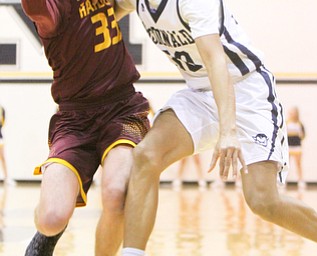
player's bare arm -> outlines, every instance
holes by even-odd
[[[134,10],[129,10],[129,11],[124,9],[120,7],[119,6],[116,2],[116,0],[108,0],[108,2],[110,2],[113,7],[115,11],[116,20],[118,21],[128,14]],[[100,0],[91,0],[92,2],[92,4],[98,4],[96,3]]]
[[[49,35],[53,33],[57,27],[58,21],[52,17],[50,12],[49,9],[49,5],[51,9],[52,7],[53,6],[48,4],[48,1],[44,0],[22,0],[21,3],[24,10],[24,11],[31,20],[36,23],[38,30],[39,34],[44,37]]]
[[[219,158],[220,176],[225,180],[228,178],[229,170],[232,165],[233,177],[237,177],[238,165],[238,161],[240,161],[244,170],[246,168],[237,136],[236,127],[236,115],[234,90],[228,71],[226,59],[220,39],[218,34],[213,34],[200,37],[196,39],[196,44],[207,70],[212,89],[218,109],[219,119],[219,131],[220,131],[218,140],[212,159],[210,170],[211,170],[215,167]]]
[[[115,14],[116,18],[118,21],[122,19],[124,17],[135,10],[132,9],[129,10],[121,8],[119,5],[118,3],[117,5],[117,0],[112,1],[114,2],[113,7],[114,5]]]
[[[115,10],[116,19],[119,21],[124,17],[130,13],[132,11],[128,11],[121,8],[117,5],[116,4],[114,8]]]

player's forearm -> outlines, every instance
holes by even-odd
[[[223,96],[223,92],[218,93],[214,93],[217,104],[219,116],[220,134],[221,135],[231,134],[235,134],[236,132],[236,114],[235,101],[233,89],[229,88],[226,91],[227,96]]]
[[[234,91],[232,83],[227,66],[226,60],[221,43],[217,35],[211,35],[203,38],[195,39],[201,56],[208,73],[209,78],[216,103],[218,108],[220,131],[221,134],[232,134],[236,132],[236,117],[235,98]]]
[[[127,15],[129,14],[129,12],[119,7],[115,7],[115,11],[116,19],[119,21]]]
[[[120,4],[116,3],[119,1],[117,0],[113,0],[113,8],[114,8],[117,21],[121,20],[124,17],[133,11],[135,10],[132,9],[125,9],[120,6]]]
[[[214,64],[217,66],[213,66],[209,72],[209,79],[211,80],[214,97],[217,105],[219,117],[220,135],[232,134],[236,132],[236,115],[235,98],[233,86],[230,77],[228,73],[226,64],[221,64],[221,60],[220,62]]]

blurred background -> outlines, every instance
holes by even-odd
[[[49,119],[57,108],[50,95],[50,86],[52,74],[45,57],[40,43],[35,33],[33,25],[24,15],[19,0],[0,0],[0,104],[6,109],[6,121],[3,131],[5,142],[5,154],[7,161],[8,172],[11,178],[17,181],[36,181],[42,178],[33,176],[33,167],[45,160],[48,153],[47,142],[47,132]],[[247,0],[234,1],[228,0],[227,3],[237,20],[247,32],[256,47],[263,51],[266,65],[276,76],[280,99],[285,105],[285,115],[290,107],[295,105],[299,108],[302,121],[305,125],[306,131],[306,137],[303,143],[303,165],[305,180],[309,183],[313,184],[317,182],[317,172],[315,166],[317,135],[317,123],[315,114],[317,93],[317,35],[315,31],[317,20],[315,13],[317,2],[313,0],[303,0],[299,2],[291,0],[261,0],[257,1]],[[147,37],[143,28],[134,13],[120,22],[127,46],[133,56],[142,77],[136,86],[151,102],[154,111],[158,110],[166,101],[173,92],[185,86],[175,67],[168,60]],[[179,163],[176,163],[163,173],[162,182],[171,180],[175,177]],[[212,152],[207,152],[201,155],[201,165],[206,169],[209,164]],[[198,176],[187,168],[184,172],[184,180],[195,181]],[[205,176],[208,181],[216,180],[217,172]],[[296,181],[296,172],[290,172],[288,182]],[[194,162],[189,162],[187,166],[194,166]]]

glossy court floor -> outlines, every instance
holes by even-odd
[[[241,191],[232,185],[217,189],[209,188],[201,190],[196,186],[190,185],[183,186],[181,189],[175,190],[168,184],[162,184],[160,190],[160,203],[155,227],[147,248],[147,255],[152,256],[312,256],[317,255],[317,244],[295,235],[276,226],[263,221],[251,213],[244,201]],[[11,256],[23,256],[25,248],[36,230],[33,224],[33,210],[38,199],[39,183],[18,183],[14,186],[5,186],[0,183],[0,255]],[[77,208],[67,230],[59,242],[54,255],[59,256],[94,256],[94,236],[95,228],[100,211],[100,187],[94,184],[88,195],[88,207]],[[317,187],[313,186],[299,192],[296,187],[289,187],[281,192],[300,199],[317,209]]]

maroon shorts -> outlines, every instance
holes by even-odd
[[[86,194],[92,182],[95,172],[110,150],[117,145],[122,144],[127,144],[134,146],[141,141],[149,129],[149,122],[147,117],[149,110],[149,103],[140,92],[134,92],[124,99],[121,99],[109,104],[98,105],[87,108],[77,108],[67,107],[66,110],[61,107],[59,111],[51,118],[49,129],[49,143],[50,153],[47,161],[36,168],[33,174],[41,174],[41,166],[51,162],[60,163],[68,167],[77,175],[80,185],[80,193],[77,199],[77,206],[82,206],[86,205]]]

